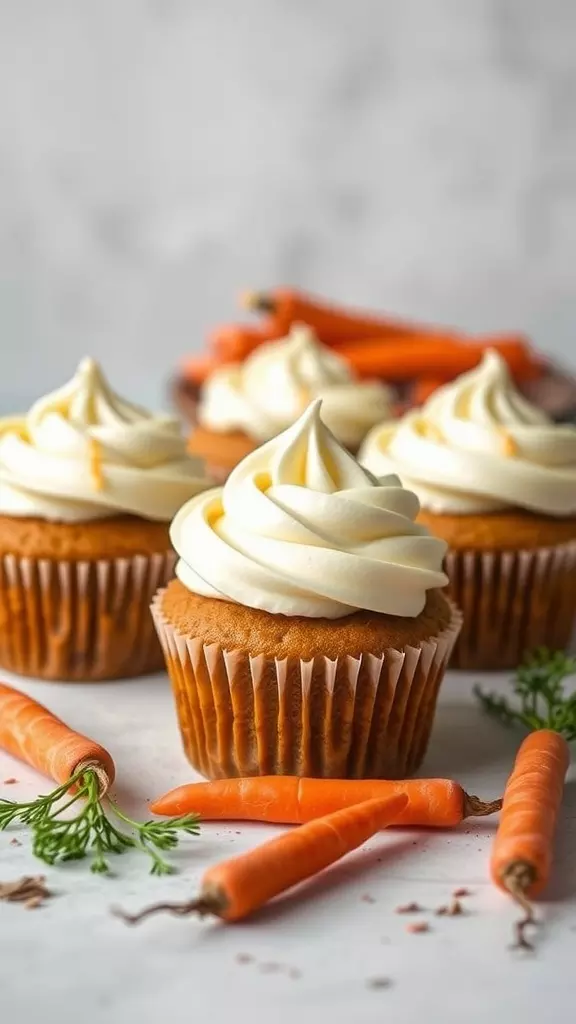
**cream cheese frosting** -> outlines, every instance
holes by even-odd
[[[76,522],[129,513],[153,520],[169,521],[182,503],[210,485],[202,470],[202,464],[186,453],[186,444],[176,419],[151,413],[122,399],[114,392],[93,360],[84,358],[71,380],[61,388],[36,402],[25,417],[0,419],[0,514]]]
[[[505,362],[496,351],[488,351],[477,368],[436,391],[421,409],[415,410],[394,423],[384,422],[369,433],[359,454],[360,462],[375,474],[397,472],[404,484],[415,491],[424,507],[435,513],[472,514],[516,508],[557,517],[576,515],[576,428],[568,425],[556,425],[540,410],[526,400],[515,387]]]
[[[339,618],[360,609],[406,617],[417,617],[425,606],[427,589],[443,587],[448,581],[441,568],[446,545],[414,521],[419,511],[418,499],[393,476],[378,480],[341,446],[320,417],[321,400],[315,400],[293,426],[246,457],[233,471],[223,488],[213,489],[189,501],[177,514],[171,526],[171,539],[179,557],[176,572],[183,585],[195,593],[289,616]]]
[[[357,449],[370,427],[391,414],[391,391],[381,383],[355,380],[347,363],[334,353],[319,343],[313,331],[305,325],[295,325],[287,338],[260,346],[241,364],[232,364],[221,368],[205,383],[198,411],[198,420],[203,427],[220,432],[240,430],[261,443],[270,439],[295,422],[314,397],[323,398],[322,417],[338,439],[349,447]]]

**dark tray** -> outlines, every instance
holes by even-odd
[[[576,377],[554,364],[550,363],[544,375],[538,380],[523,385],[521,390],[524,394],[557,422],[576,422]],[[175,377],[170,384],[170,392],[172,400],[183,419],[190,424],[195,422],[197,405],[200,389],[198,385],[194,384],[182,377]],[[399,394],[399,406],[406,409],[410,404]]]

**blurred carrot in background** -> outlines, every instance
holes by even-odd
[[[241,298],[242,305],[251,311],[264,313],[281,334],[286,335],[294,322],[306,323],[315,329],[321,341],[328,345],[338,346],[340,342],[345,342],[365,338],[373,339],[377,337],[397,339],[400,335],[408,338],[422,333],[422,328],[383,317],[345,309],[293,289],[277,288],[267,292],[246,292]]]
[[[380,377],[391,382],[405,381],[423,377],[443,378],[447,381],[475,367],[488,347],[496,349],[506,361],[511,371],[518,380],[530,379],[540,374],[540,364],[524,341],[519,338],[490,339],[483,342],[461,341],[448,337],[442,338],[438,336],[431,338],[422,335],[406,344],[402,338],[397,338],[385,345],[380,338],[366,339],[340,346],[339,354],[345,358],[360,377]]]

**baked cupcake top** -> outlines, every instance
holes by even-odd
[[[269,440],[295,422],[314,397],[323,398],[322,417],[338,439],[349,448],[357,449],[367,432],[374,424],[391,415],[391,391],[379,382],[357,381],[346,362],[321,344],[312,329],[304,325],[295,325],[287,338],[260,346],[241,364],[232,364],[218,369],[204,386],[198,410],[198,420],[201,426],[219,432],[242,431],[258,442]]]
[[[315,400],[293,426],[246,457],[231,474],[223,488],[213,489],[191,500],[178,512],[171,526],[171,539],[179,557],[176,572],[183,585],[196,594],[288,616],[339,618],[361,609],[398,616],[417,617],[425,607],[427,590],[446,586],[447,579],[440,567],[447,546],[414,521],[419,511],[418,499],[393,476],[378,480],[342,447],[320,417],[320,400]]]
[[[409,413],[399,421],[384,423],[372,430],[363,445],[358,459],[375,474],[397,472],[405,484],[418,494],[423,508],[439,514],[473,514],[510,509],[520,509],[557,517],[570,516],[576,512],[576,428],[568,425],[556,425],[540,410],[526,400],[515,387],[505,362],[497,352],[489,350],[477,368],[436,391],[422,408]]]
[[[181,504],[211,484],[202,473],[202,464],[187,454],[177,419],[151,413],[120,398],[110,387],[97,364],[92,359],[84,359],[71,380],[61,388],[36,402],[25,417],[0,419],[0,514],[60,521],[79,522],[130,513],[150,520],[169,521]]]

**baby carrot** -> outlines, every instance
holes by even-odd
[[[181,371],[183,376],[194,384],[202,384],[219,366],[223,361],[211,353],[185,357],[181,364]]]
[[[540,729],[530,734],[520,746],[513,770],[505,789],[501,818],[494,842],[490,865],[492,877],[495,883],[514,898],[524,910],[525,916],[517,925],[518,946],[530,948],[524,934],[526,926],[534,922],[530,899],[539,894],[548,881],[553,853],[553,842],[563,791],[564,780],[570,759],[568,743],[560,734],[548,729]]]
[[[191,815],[163,822],[139,823],[126,816],[109,797],[108,790],[114,779],[115,769],[112,757],[103,747],[69,727],[46,708],[25,694],[0,682],[0,747],[60,784],[56,789],[32,802],[21,803],[0,799],[0,831],[17,820],[31,827],[33,834],[33,850],[36,856],[50,864],[65,860],[82,858],[90,851],[93,855],[92,870],[105,873],[108,869],[104,854],[108,852],[121,853],[136,846],[151,856],[153,873],[165,873],[172,869],[157,851],[173,848],[177,842],[177,828],[189,833],[197,832],[197,816]],[[104,813],[103,800],[115,815],[137,833],[135,838],[119,830]],[[60,812],[75,805],[79,800],[81,809],[75,817],[60,818]]]
[[[422,377],[415,381],[410,393],[411,403],[414,407],[419,407],[424,404],[433,393],[440,387],[447,382],[445,378]]]
[[[317,819],[281,835],[246,853],[209,868],[203,877],[199,898],[181,903],[156,904],[135,915],[120,914],[129,923],[135,923],[153,913],[166,910],[178,915],[194,913],[215,915],[227,921],[236,921],[246,917],[270,900],[308,878],[318,873],[362,844],[377,832],[395,821],[407,803],[407,796],[397,795],[386,799],[370,800]]]
[[[194,811],[207,820],[244,820],[300,824],[370,799],[384,799],[401,794],[407,795],[407,803],[394,824],[406,826],[451,827],[472,816],[483,816],[501,809],[501,800],[485,803],[467,794],[457,782],[441,779],[420,779],[403,781],[300,778],[291,775],[226,779],[186,785],[174,789],[151,804],[152,813],[163,815],[183,814]]]
[[[240,324],[222,325],[210,333],[208,340],[209,347],[220,361],[231,362],[241,362],[253,351],[262,344],[280,337],[279,331],[269,324],[264,324],[258,328]]]
[[[499,352],[516,378],[522,380],[531,379],[541,374],[540,364],[523,341],[514,338],[492,341],[489,345],[482,342],[460,341],[449,338],[428,338],[423,335],[412,340],[409,345],[397,338],[384,345],[379,338],[368,339],[339,346],[339,353],[361,377],[380,376],[391,382],[405,381],[424,376],[451,379],[474,368],[480,361],[487,348],[492,348]]]
[[[293,289],[279,288],[266,292],[248,292],[241,297],[242,304],[250,310],[266,314],[282,334],[287,334],[293,323],[298,322],[307,323],[317,331],[321,341],[329,345],[347,341],[353,342],[362,339],[410,337],[414,334],[423,334],[422,329],[383,317],[366,314],[358,310],[348,310]]]

